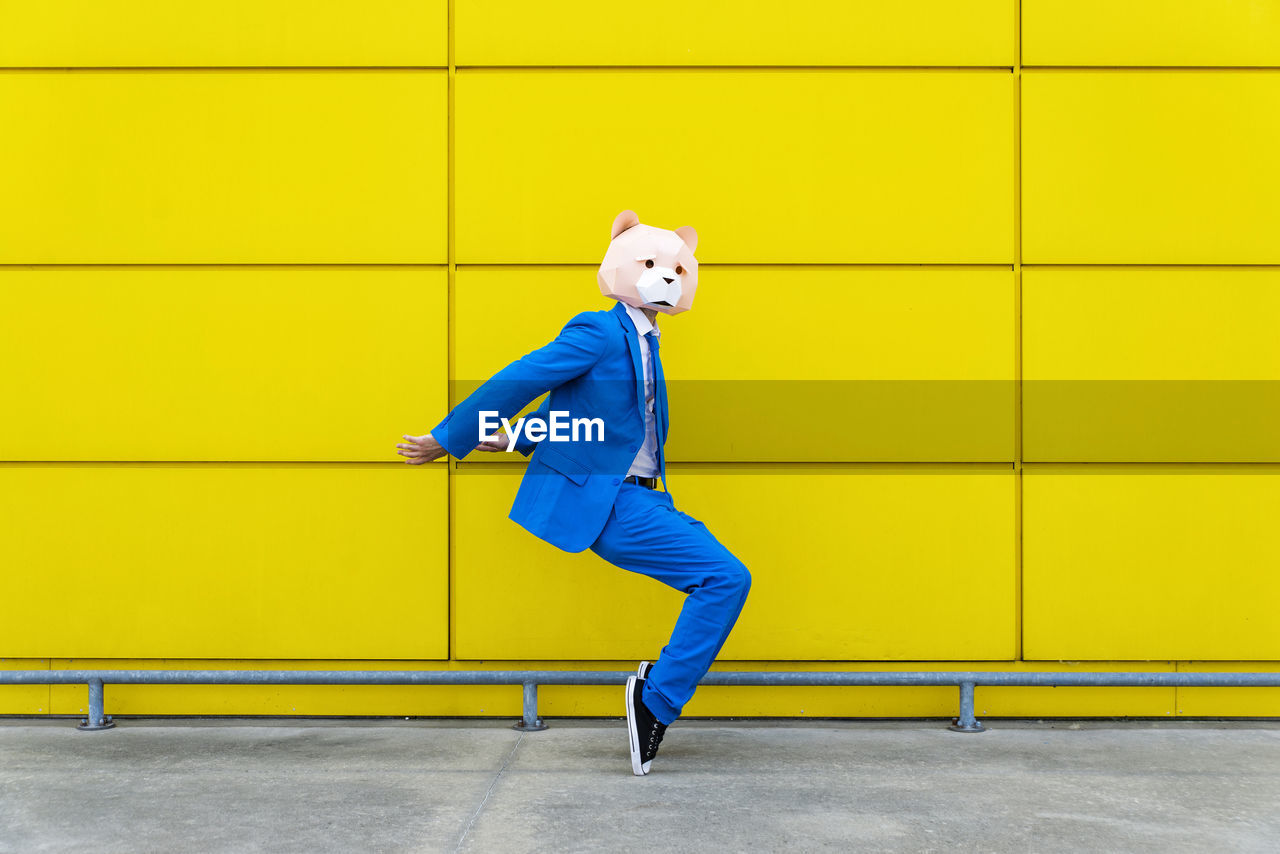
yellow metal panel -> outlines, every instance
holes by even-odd
[[[62,657],[341,658],[441,658],[447,656],[447,470],[443,467],[339,464],[239,465],[152,463],[19,465],[0,466],[0,565],[10,568],[0,600],[0,645],[9,655]]]
[[[1280,461],[1280,398],[1273,392],[1280,379],[1280,271],[1264,268],[1217,269],[1167,268],[1163,269],[1024,270],[1022,304],[1023,342],[1023,458],[1030,461]]]
[[[662,365],[668,380],[954,380],[1012,380],[1014,274],[1007,270],[742,267],[702,266],[694,310],[674,317],[657,316],[663,335]],[[594,267],[580,267],[460,268],[455,283],[455,377],[462,382],[484,380],[513,359],[552,340],[577,312],[613,309],[617,302],[600,295]],[[794,311],[770,311],[768,301],[780,288],[794,304]],[[537,299],[506,299],[506,295],[532,295]]]
[[[347,0],[188,0],[178,3],[167,0],[0,0],[0,66],[114,67],[119,66],[444,66],[447,62],[447,0],[364,0],[356,5]]]
[[[1256,717],[1280,717],[1280,688],[1178,688],[1177,693],[1177,715],[1187,717],[1251,716]],[[1271,673],[1280,672],[1280,662],[1187,661],[1178,663],[1178,671],[1183,672],[1238,672]]]
[[[1280,623],[1275,618],[1275,603],[1280,600],[1280,533],[1273,522],[1280,517],[1280,474],[1272,467],[1218,466],[1081,466],[1030,464],[1023,469],[1023,613],[1024,655],[1027,659],[1117,660],[1174,659],[1273,660],[1280,658]]]
[[[608,244],[608,226],[620,211],[630,208],[645,222],[670,229],[692,224],[699,232],[698,258],[703,262],[949,262],[1010,263],[1013,256],[1014,145],[1014,80],[1000,71],[680,70],[544,70],[463,70],[456,77],[456,249],[459,262],[598,262]],[[656,92],[680,93],[655,100]]]
[[[663,360],[673,421],[667,452],[669,460],[851,460],[996,461],[1013,459],[1014,294],[1011,270],[762,268],[702,267],[695,310],[678,317],[658,319],[664,335]],[[534,268],[459,269],[455,284],[455,402],[510,361],[554,339],[561,327],[579,311],[611,308],[615,303],[600,296],[593,267]],[[762,313],[783,279],[796,310]],[[828,429],[816,430],[799,413],[821,412]],[[494,299],[498,294],[538,294],[537,300]],[[815,311],[820,311],[827,324],[815,327]],[[476,458],[493,463],[497,454]]]
[[[584,266],[564,267],[543,266],[518,268],[459,268],[455,275],[453,301],[454,313],[453,327],[454,357],[452,378],[456,385],[455,397],[465,393],[517,358],[552,341],[568,321],[580,312],[612,309],[616,302],[601,295],[596,277],[596,268]],[[658,319],[664,333],[686,318],[672,317]],[[699,270],[700,283],[705,280],[709,267]]]
[[[446,75],[444,71],[162,71],[13,72],[0,78],[0,263],[440,263],[446,261]]]
[[[1280,75],[1266,73],[1113,71],[1027,72],[1022,75],[1022,185],[1023,261],[1029,263],[1189,263],[1216,264],[1280,263],[1280,157]]]
[[[393,450],[402,434],[426,431],[429,414],[446,406],[447,319],[443,311],[411,316],[396,310],[406,293],[443,306],[448,285],[443,269],[173,268],[53,268],[0,270],[0,387],[0,397],[22,416],[0,422],[0,460],[318,460],[399,461]],[[416,378],[406,385],[403,371]]]
[[[0,685],[0,714],[39,715],[50,713],[50,697],[51,685],[30,684],[28,685]],[[0,671],[21,671],[36,670],[47,671],[50,667],[50,660],[44,659],[0,658]]]
[[[1023,65],[1120,66],[1263,66],[1280,64],[1280,2],[1273,0],[1041,0],[1021,0],[1022,58]]]
[[[604,4],[590,0],[559,0],[551,16],[542,5],[518,0],[455,0],[455,52],[458,65],[639,65],[646,66],[689,65],[1012,65],[1014,61],[1014,5],[1006,0],[916,0],[887,3],[882,0],[804,0],[782,4],[767,0],[742,0],[732,3],[689,3],[682,0],[646,0],[641,20],[635,6]]]
[[[1011,659],[1015,653],[1014,485],[1011,471],[996,467],[705,467],[676,465],[669,474],[677,507],[702,521],[753,572],[752,592],[721,658],[759,660],[820,660]],[[568,554],[540,542],[506,518],[521,472],[514,468],[460,464],[454,488],[455,655],[460,658],[498,658],[519,655],[564,659],[655,657],[675,624],[684,596],[647,577],[614,567],[590,552]]]
[[[1030,686],[1008,687],[978,685],[975,691],[975,714],[979,717],[1043,717],[1064,716],[1077,717],[1142,716],[1146,717],[1173,716],[1176,689],[1163,687],[1050,687]],[[1133,672],[1172,673],[1175,669],[1173,662],[1141,661],[1020,661],[1007,666],[998,667],[983,665],[976,670],[1005,670],[1022,673],[1033,672]]]

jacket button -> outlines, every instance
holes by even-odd
[[[620,479],[618,478],[613,478],[612,480],[612,484],[615,485],[619,485],[620,483]]]

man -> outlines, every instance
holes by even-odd
[[[666,485],[664,447],[668,426],[665,384],[661,367],[657,314],[677,314],[690,308],[697,283],[696,232],[687,226],[671,231],[640,224],[634,211],[619,213],[611,229],[611,243],[597,276],[603,294],[619,301],[611,310],[580,313],[568,322],[554,341],[508,365],[459,404],[429,433],[396,445],[409,464],[423,464],[449,453],[459,460],[472,450],[505,451],[511,446],[531,457],[509,516],[535,535],[569,553],[590,549],[613,565],[649,576],[688,594],[669,641],[655,663],[642,662],[625,687],[628,734],[633,774],[646,775],[667,727],[678,717],[719,652],[744,605],[752,579],[747,569],[697,520],[676,509]],[[537,411],[506,433],[489,434],[497,420],[504,422],[548,390],[548,398]],[[601,430],[520,430],[521,425],[553,422],[559,416],[586,424],[599,422]]]

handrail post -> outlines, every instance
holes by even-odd
[[[89,678],[88,683],[88,716],[76,728],[83,731],[98,731],[113,728],[115,724],[111,717],[104,715],[104,684],[102,678]]]
[[[974,703],[974,696],[976,684],[974,681],[962,681],[959,686],[960,692],[959,715],[948,728],[953,731],[971,733],[985,732],[985,727],[975,718]]]
[[[512,727],[517,730],[525,732],[546,730],[548,726],[537,716],[537,682],[527,681],[523,683],[522,720]]]

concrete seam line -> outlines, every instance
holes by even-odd
[[[516,742],[492,780],[483,797],[464,828],[453,850],[455,854],[460,851],[473,826],[499,780],[512,759],[526,734],[521,732]]]

